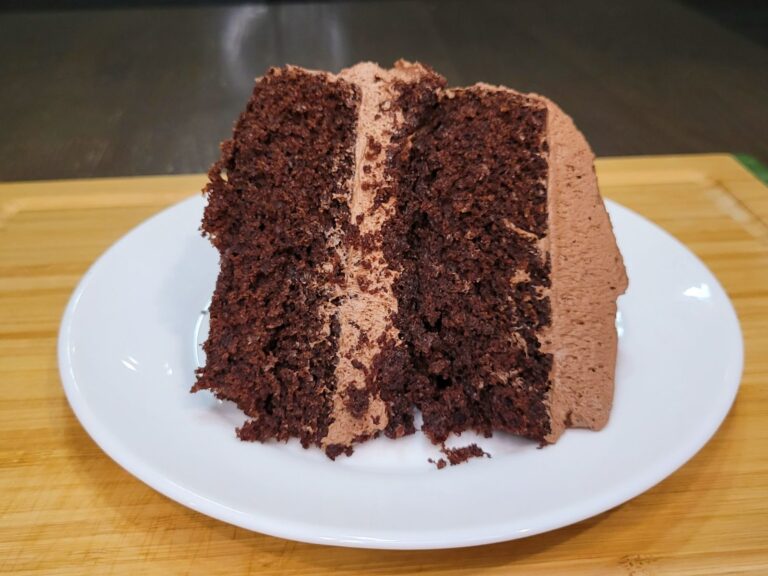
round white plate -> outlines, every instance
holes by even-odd
[[[729,300],[716,279],[697,258],[671,236],[633,212],[609,201],[608,205],[630,279],[629,291],[620,299],[618,325],[620,336],[615,402],[609,425],[602,431],[568,430],[557,444],[539,450],[535,443],[503,435],[477,442],[493,456],[438,470],[427,459],[441,456],[420,433],[397,441],[381,438],[358,447],[353,457],[330,461],[317,449],[304,450],[296,443],[241,443],[233,430],[246,419],[236,409],[206,393],[192,394],[201,314],[211,298],[218,270],[217,253],[198,232],[204,201],[197,196],[169,208],[128,233],[94,264],[76,289],[65,312],[59,338],[60,371],[68,400],[83,426],[106,453],[136,477],[177,502],[220,520],[264,533],[307,542],[361,547],[409,549],[469,546],[523,537],[571,524],[614,507],[652,487],[692,457],[715,432],[733,402],[741,376],[743,351],[739,324]],[[454,443],[461,446],[478,439],[466,434]]]

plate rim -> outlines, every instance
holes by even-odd
[[[413,550],[460,548],[508,541],[531,536],[569,526],[608,511],[644,493],[669,477],[695,457],[717,432],[732,408],[743,378],[745,348],[741,323],[730,296],[712,271],[691,249],[663,228],[641,214],[607,198],[603,199],[609,214],[624,211],[641,220],[681,248],[708,273],[725,296],[725,304],[736,329],[738,357],[737,378],[731,387],[727,402],[723,402],[706,422],[708,433],[692,437],[687,444],[678,444],[643,475],[605,495],[595,494],[590,499],[576,502],[552,521],[528,522],[534,526],[528,529],[503,529],[506,524],[491,524],[480,530],[473,528],[467,533],[454,529],[447,530],[446,537],[380,538],[344,534],[336,527],[320,526],[321,533],[312,533],[307,522],[279,520],[269,517],[263,520],[249,512],[243,512],[207,498],[171,480],[128,450],[121,449],[121,442],[86,404],[78,383],[70,356],[70,332],[81,298],[101,265],[121,246],[156,220],[188,203],[201,202],[202,195],[192,195],[169,206],[145,219],[117,239],[91,264],[74,289],[62,316],[57,341],[57,355],[60,378],[67,400],[79,423],[104,453],[132,476],[171,500],[206,516],[249,530],[276,537],[314,544],[374,549]],[[431,530],[430,534],[440,535],[440,531]]]

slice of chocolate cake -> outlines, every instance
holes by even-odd
[[[591,150],[568,118],[548,99],[484,85],[446,90],[444,79],[420,64],[398,63],[388,71],[366,62],[334,75],[290,67],[272,70],[258,82],[220,161],[210,170],[203,229],[221,254],[221,269],[210,311],[210,334],[205,346],[207,365],[200,370],[194,390],[209,389],[220,398],[234,401],[250,418],[237,433],[246,440],[299,438],[304,446],[317,445],[333,458],[381,432],[393,438],[414,432],[414,411],[423,413],[423,430],[435,443],[469,429],[488,435],[499,429],[543,442],[554,442],[568,425],[600,429],[608,419],[612,398],[616,348],[616,300],[626,287],[624,269],[596,183]]]

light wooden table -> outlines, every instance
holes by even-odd
[[[417,552],[368,551],[306,545],[252,533],[197,514],[161,496],[118,467],[90,440],[70,411],[60,385],[55,356],[57,331],[62,311],[78,279],[99,254],[126,231],[156,211],[201,189],[203,176],[185,176],[0,184],[0,572],[23,574],[412,574],[508,574],[516,567],[523,574],[768,574],[768,189],[728,155],[601,159],[597,167],[604,194],[643,214],[682,240],[714,271],[735,303],[746,339],[746,368],[736,405],[713,440],[684,467],[650,491],[613,510],[570,527],[519,541],[466,549]]]

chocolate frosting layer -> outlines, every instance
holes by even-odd
[[[547,105],[548,117],[549,166],[548,201],[552,279],[550,296],[552,307],[552,326],[541,336],[542,348],[553,354],[552,385],[549,400],[552,423],[548,441],[555,442],[567,426],[601,429],[608,421],[613,398],[617,343],[615,323],[618,297],[626,290],[628,283],[622,257],[617,246],[610,220],[599,192],[594,166],[594,155],[584,137],[565,113],[551,100],[538,96]]]
[[[372,368],[385,342],[397,342],[399,336],[391,318],[397,311],[397,301],[391,288],[396,275],[383,257],[380,233],[385,221],[392,215],[393,202],[376,203],[377,193],[388,184],[385,172],[385,157],[393,135],[403,123],[403,112],[394,105],[397,84],[415,82],[428,71],[420,65],[400,61],[392,69],[386,70],[373,63],[364,62],[342,71],[338,77],[356,87],[360,94],[355,150],[355,166],[349,203],[350,231],[338,248],[345,272],[345,282],[339,289],[340,304],[337,315],[340,326],[336,383],[331,414],[332,421],[322,445],[349,445],[355,440],[371,436],[388,426],[387,409],[379,394],[379,386]]]

